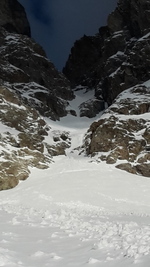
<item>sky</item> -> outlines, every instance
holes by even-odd
[[[117,4],[117,0],[34,0],[30,1],[24,0],[18,0],[25,8],[30,24],[31,28],[32,36],[38,43],[42,45],[49,59],[53,62],[57,69],[61,70],[64,66],[66,62],[70,52],[71,48],[76,40],[81,38],[84,34],[87,35],[93,35],[97,33],[100,27],[106,25],[107,21],[108,14],[112,12],[115,8]]]

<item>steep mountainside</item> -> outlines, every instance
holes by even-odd
[[[0,2],[0,9],[2,13],[0,24],[0,65],[1,63],[0,74],[1,84],[7,84],[7,86],[18,93],[25,103],[34,106],[39,110],[41,114],[49,117],[55,120],[67,114],[66,107],[68,105],[67,100],[73,99],[73,94],[70,88],[70,84],[69,83],[62,73],[59,73],[54,66],[47,58],[45,53],[41,46],[34,42],[30,37],[30,27],[23,7],[19,4],[17,0],[6,0]]]
[[[115,11],[109,15],[107,26],[99,29],[99,33],[94,36],[83,36],[80,40],[76,41],[63,71],[72,83],[72,87],[80,84],[85,86],[89,89],[94,89],[96,98],[105,100],[110,105],[119,93],[130,87],[142,82],[147,81],[150,77],[150,15],[149,17],[150,9],[150,2],[146,0],[139,1],[135,0],[120,0]]]
[[[73,94],[70,88],[69,83],[65,77],[55,69],[54,65],[47,59],[45,53],[42,48],[31,39],[27,36],[14,33],[9,33],[3,28],[1,28],[0,33],[0,59],[1,67],[0,72],[1,84],[7,84],[12,90],[17,92],[24,101],[26,103],[35,107],[39,110],[41,114],[51,118],[54,120],[58,119],[62,116],[64,116],[68,113],[66,112],[67,100],[73,99]]]
[[[93,267],[150,267],[150,178],[150,156],[150,4],[150,0],[119,0],[117,8],[108,18],[108,25],[100,29],[100,33],[93,37],[85,36],[75,44],[64,71],[69,78],[74,89],[71,89],[69,80],[55,69],[54,65],[47,59],[44,50],[30,38],[30,28],[23,7],[15,0],[0,0],[0,190],[5,190],[18,186],[12,190],[0,191],[0,267]],[[26,182],[18,182],[29,178]]]
[[[98,161],[105,160],[110,164],[114,163],[120,168],[135,173],[150,177],[150,81],[150,15],[150,1],[144,0],[119,0],[117,7],[114,12],[109,15],[107,26],[99,29],[99,33],[91,37],[87,36],[83,36],[80,40],[76,41],[63,71],[70,80],[73,87],[81,85],[86,87],[89,90],[94,90],[95,94],[94,99],[83,104],[84,110],[84,115],[90,117],[95,116],[99,111],[104,109],[105,101],[109,107],[104,113],[100,120],[91,125],[85,138],[84,149],[87,155],[97,157]],[[94,111],[91,108],[91,103],[95,103],[96,100],[101,102]]]
[[[0,2],[0,81],[0,170],[0,190],[13,187],[21,180],[26,179],[29,175],[29,167],[47,168],[52,160],[52,155],[65,154],[65,148],[68,147],[68,137],[62,132],[62,138],[52,146],[44,141],[45,138],[51,130],[39,114],[50,118],[56,120],[70,112],[68,108],[68,101],[74,98],[73,92],[70,88],[70,84],[63,74],[58,72],[53,65],[47,58],[45,53],[41,47],[30,38],[30,27],[23,7],[19,4],[17,0],[5,0]]]
[[[24,180],[29,177],[30,172],[29,167],[35,167],[39,169],[46,169],[52,161],[52,156],[60,155],[65,154],[65,149],[69,147],[69,141],[68,133],[61,131],[57,135],[57,140],[54,131],[47,124],[43,118],[41,117],[36,109],[24,104],[22,100],[11,90],[4,86],[0,86],[0,190],[11,188],[18,184],[19,180]],[[49,135],[48,142],[44,139]]]
[[[120,0],[116,9],[109,17],[107,26],[100,28],[99,33],[92,37],[86,36],[77,41],[72,49],[63,74],[57,71],[52,63],[48,60],[44,51],[35,41],[30,38],[30,27],[23,7],[15,0],[6,0],[0,2],[0,91],[0,190],[11,188],[18,184],[19,180],[25,180],[29,175],[31,166],[42,169],[48,168],[54,156],[63,155],[87,156],[98,162],[105,161],[109,164],[113,164],[117,167],[132,173],[150,177],[150,20],[149,16],[150,10],[150,3],[146,0]],[[63,125],[65,115],[68,120],[67,128]],[[90,126],[96,115],[98,119]],[[83,135],[87,129],[87,123],[89,128],[83,139]],[[60,124],[53,121],[61,120]],[[50,118],[52,123],[47,124]],[[75,128],[78,122],[78,129]],[[70,129],[68,126],[71,121]]]

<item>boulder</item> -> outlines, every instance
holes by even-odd
[[[140,164],[136,165],[136,167],[137,173],[141,175],[146,177],[150,177],[150,164]]]
[[[91,99],[87,101],[82,103],[79,107],[80,113],[80,117],[85,117],[83,116],[90,118],[92,118],[96,116],[99,112],[104,110],[105,108],[105,104],[103,100],[93,99]]]
[[[126,171],[133,174],[137,174],[136,169],[137,168],[135,168],[130,164],[132,163],[124,163],[116,165],[116,168]]]
[[[68,132],[54,131],[53,132],[53,143],[52,145],[48,144],[46,144],[46,147],[50,155],[55,156],[62,155],[66,155],[66,151],[71,145],[71,139]]]

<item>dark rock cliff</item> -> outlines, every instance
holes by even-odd
[[[0,66],[1,64],[0,73],[1,84],[5,84],[18,93],[25,103],[34,106],[43,115],[55,120],[67,114],[66,108],[68,104],[67,101],[73,99],[73,94],[70,88],[70,84],[63,74],[57,71],[53,64],[48,60],[44,51],[41,46],[37,44],[34,40],[30,38],[30,29],[26,15],[23,7],[19,4],[17,0],[1,1],[0,6],[2,14],[0,21]]]
[[[31,35],[29,23],[27,19],[25,11],[22,5],[16,0],[1,0],[0,3],[0,26],[3,26],[7,31],[15,33],[13,32],[15,32],[19,34],[23,34],[29,36]]]
[[[99,28],[99,33],[92,37],[86,36],[75,42],[74,46],[71,50],[67,63],[63,70],[64,73],[71,82],[72,86],[73,87],[80,84],[86,86],[90,89],[94,88],[96,98],[102,98],[110,105],[119,93],[132,86],[150,79],[150,33],[149,35],[150,27],[150,2],[146,0],[119,0],[116,10],[109,15],[107,26]]]

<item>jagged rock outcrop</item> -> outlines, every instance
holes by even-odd
[[[71,100],[73,96],[69,83],[65,77],[55,69],[54,65],[47,59],[44,51],[40,46],[27,36],[21,35],[14,33],[8,33],[5,29],[1,28],[0,31],[0,58],[1,56],[0,62],[1,66],[0,71],[0,77],[4,84],[8,85],[20,95],[20,97],[24,99],[25,103],[33,106],[37,108],[41,114],[51,118],[51,119],[55,120],[67,114],[66,107],[68,104],[67,100]]]
[[[96,116],[100,111],[104,110],[105,106],[104,103],[105,102],[99,99],[93,98],[84,102],[80,105],[79,106],[80,113],[80,117],[85,117],[83,116],[90,118],[92,118]]]
[[[114,12],[108,17],[108,25],[109,29],[113,32],[121,31],[124,27],[125,28],[130,31],[130,33],[134,36],[138,38],[148,33],[150,29],[150,18],[149,14],[150,6],[150,2],[147,0],[118,0],[118,5]]]
[[[30,172],[28,167],[48,168],[51,161],[51,155],[48,153],[44,153],[44,139],[48,134],[49,128],[46,124],[44,120],[40,117],[37,111],[33,108],[24,105],[14,92],[5,87],[1,86],[0,89],[0,130],[1,128],[0,137],[0,190],[7,189],[11,188],[18,184],[19,180],[24,180],[28,177]]]
[[[150,108],[150,82],[142,85],[138,85],[121,93],[116,99],[112,105],[106,110],[99,121],[95,122],[91,125],[85,138],[84,145],[87,155],[96,156],[99,160],[105,161],[109,164],[115,164],[118,168],[134,173],[150,177]]]
[[[51,144],[46,144],[46,147],[49,154],[53,156],[64,155],[66,155],[66,150],[70,147],[71,143],[71,139],[69,135],[69,132],[63,131],[58,131],[54,130],[53,132],[52,130],[52,134],[53,144],[49,145]]]
[[[119,93],[130,87],[147,80],[150,78],[150,18],[149,14],[150,12],[150,3],[146,0],[139,1],[135,0],[120,0],[115,11],[109,15],[107,26],[99,29],[99,33],[92,37],[88,36],[84,36],[80,40],[76,41],[66,64],[63,70],[64,73],[71,82],[73,87],[80,84],[86,86],[90,89],[95,89],[95,95],[98,99],[101,98],[110,105]]]
[[[64,73],[68,78],[71,82],[73,88],[74,87],[81,84],[81,85],[91,87],[95,86],[96,81],[94,81],[94,79],[91,79],[91,76],[95,77],[96,80],[97,79],[95,71],[98,64],[101,57],[101,48],[100,50],[101,45],[101,41],[99,37],[99,35],[93,36],[88,36],[84,35],[80,40],[77,40],[71,50],[71,53],[67,62],[66,61],[66,65],[63,70]],[[99,77],[98,79],[97,83],[99,81]]]
[[[63,74],[57,71],[53,64],[48,60],[44,51],[41,46],[37,44],[34,40],[30,38],[30,27],[23,7],[19,4],[17,0],[6,0],[0,2],[1,11],[2,13],[0,21],[0,74],[1,84],[5,84],[18,93],[25,103],[36,107],[42,115],[49,117],[54,120],[56,120],[68,114],[66,108],[69,103],[66,101],[73,99],[73,93],[70,88],[70,84]]]
[[[27,179],[30,173],[30,167],[35,167],[40,169],[44,169],[49,168],[50,163],[53,161],[52,156],[60,155],[65,154],[65,150],[71,146],[70,138],[68,133],[59,131],[59,133],[52,130],[47,124],[41,117],[35,108],[30,107],[24,104],[23,102],[15,92],[4,86],[0,86],[0,190],[8,189],[13,187],[18,184],[19,180],[23,180]]]

